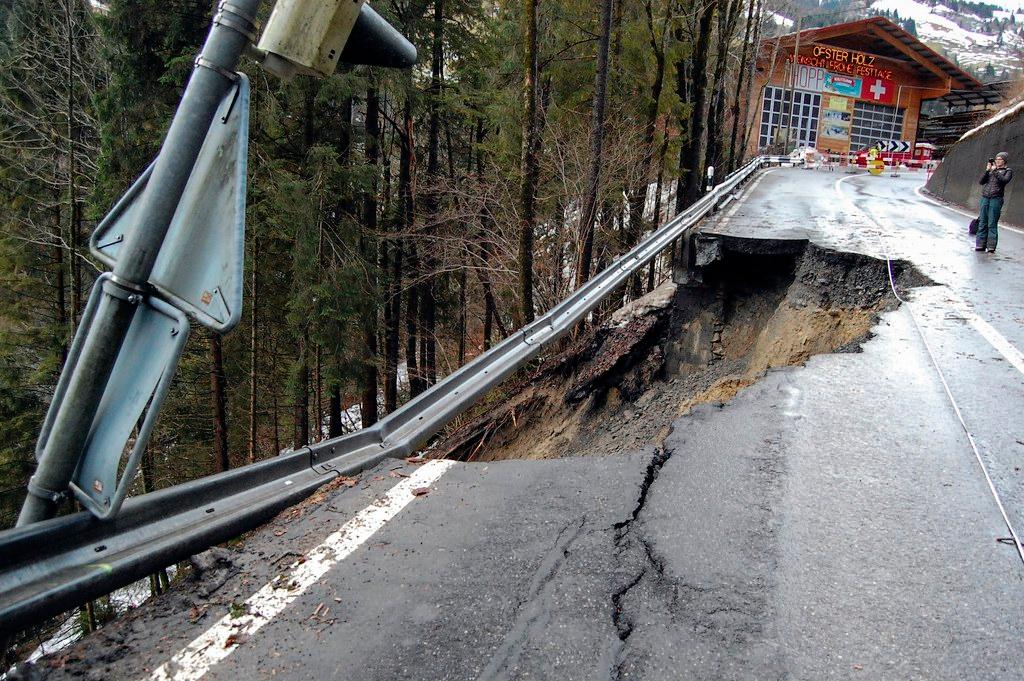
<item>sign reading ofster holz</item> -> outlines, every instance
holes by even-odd
[[[876,56],[843,48],[824,45],[814,45],[810,54],[800,54],[797,61],[801,65],[826,69],[833,72],[862,77],[875,77],[889,80],[893,79],[893,71],[876,65]],[[792,55],[787,58],[792,62]]]

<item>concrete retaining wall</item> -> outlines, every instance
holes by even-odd
[[[1005,222],[1024,227],[1024,106],[1018,104],[1012,111],[974,131],[951,148],[926,185],[927,191],[944,200],[961,205],[972,211],[977,211],[981,195],[981,187],[978,183],[984,171],[987,161],[1001,150],[1010,153],[1009,165],[1014,171],[1014,178],[1006,188],[1006,199],[1000,222]]]

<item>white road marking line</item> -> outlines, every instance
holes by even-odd
[[[722,218],[718,220],[716,226],[723,227],[727,225],[732,217],[742,205],[742,201],[746,199],[767,175],[775,171],[777,169],[770,169],[760,175],[756,180],[741,191],[734,200],[734,205],[726,212]]]
[[[920,198],[938,207],[952,211],[971,219],[978,217],[978,214],[973,214],[952,205],[944,203],[930,197],[923,192],[924,185],[915,188],[915,194]],[[999,231],[1005,230],[1024,235],[1024,230],[1005,224],[1000,224],[998,227]]]
[[[1021,352],[990,324],[974,312],[968,303],[954,294],[950,291],[949,296],[952,301],[952,307],[969,322],[972,327],[986,340],[1015,368],[1024,376],[1024,356]],[[852,210],[862,214],[877,225],[877,221],[866,211],[858,207],[841,189],[841,182],[854,176],[849,176],[836,181],[834,188],[840,199],[844,203]],[[879,237],[882,231],[879,225]]]
[[[974,329],[980,334],[1013,366],[1022,374],[1024,374],[1024,355],[993,327],[986,321],[973,312],[963,301],[957,301],[961,308],[958,312],[966,318]]]
[[[776,168],[771,168],[762,173],[756,180],[745,188],[737,197],[737,203],[730,211],[727,215],[731,215],[736,212],[741,204],[740,202],[749,196],[766,177],[776,171]]]
[[[213,665],[229,656],[240,645],[237,640],[231,641],[230,637],[250,637],[304,593],[335,565],[347,557],[395,516],[415,497],[413,490],[433,484],[456,462],[446,460],[432,460],[423,465],[410,477],[397,484],[383,497],[363,510],[306,555],[305,560],[294,563],[290,573],[267,584],[245,602],[246,613],[238,617],[226,615],[150,675],[151,680],[195,681],[203,677]]]

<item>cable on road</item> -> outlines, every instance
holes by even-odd
[[[951,390],[934,352],[925,335],[912,306],[898,292],[893,271],[892,259],[886,246],[881,229],[870,230],[878,240],[882,256],[886,262],[890,287],[895,297],[908,311],[915,328],[923,344],[970,445],[978,464],[982,471],[996,505],[1011,536],[1007,538],[996,538],[997,543],[1005,544],[1011,542],[1024,565],[1024,547],[1018,534],[1012,524],[996,488],[973,435]],[[842,181],[853,176],[849,176],[836,181],[834,188],[840,199],[849,205],[851,209],[861,213],[871,222],[877,224],[867,212],[859,208],[848,199],[840,187]]]
[[[896,286],[893,270],[892,261],[880,231],[876,231],[875,235],[878,239],[882,254],[886,262],[890,287],[896,299],[905,306],[920,337],[955,413],[971,447],[1006,526],[1011,536],[1007,538],[996,538],[997,543],[1008,544],[1012,541],[1023,564],[1024,564],[1024,547],[1011,522],[974,438],[967,424],[943,372],[912,307],[899,293]]]

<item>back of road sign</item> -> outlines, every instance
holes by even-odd
[[[189,323],[183,312],[153,296],[139,296],[131,323],[113,367],[84,444],[78,466],[70,485],[77,499],[96,516],[107,519],[117,512],[134,478],[189,334]],[[107,273],[97,279],[67,359],[66,367],[57,386],[38,441],[37,456],[44,450],[57,414],[82,351],[85,340],[101,306],[108,304],[110,294],[105,288],[112,275]],[[128,444],[132,448],[126,460],[125,455]]]
[[[244,258],[244,231],[248,138],[249,82],[243,74],[238,74],[238,82],[221,103],[186,186],[153,269],[149,282],[176,306],[194,315],[199,322],[222,333],[234,327],[241,317]],[[129,231],[146,227],[138,224],[141,206],[152,170],[152,164],[97,227],[90,241],[91,251],[108,266],[113,267]]]

